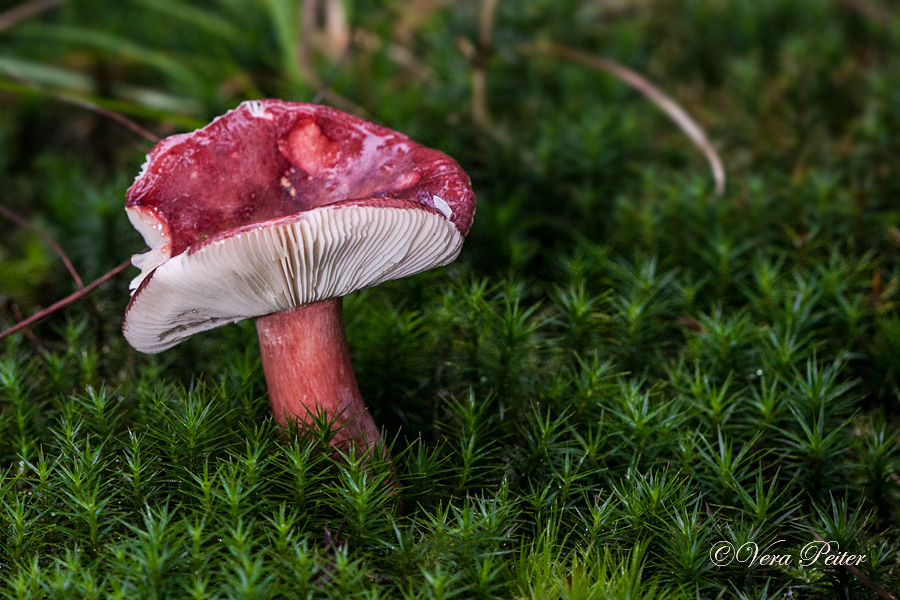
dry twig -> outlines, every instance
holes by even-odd
[[[886,8],[865,0],[838,0],[838,3],[848,9],[878,23],[890,25],[894,22],[895,16],[890,10]]]
[[[319,100],[326,100],[339,109],[364,119],[371,120],[371,117],[366,109],[333,90],[331,86],[333,81],[323,82],[312,65],[312,41],[317,38],[317,14],[318,4],[317,0],[303,0],[300,11],[300,19],[301,35],[297,50],[299,75],[311,86],[319,90],[316,96]],[[349,52],[350,42],[344,47],[345,53]],[[342,55],[339,59],[338,64],[346,58]],[[337,17],[332,15],[332,19]]]
[[[840,564],[845,568],[864,585],[880,597],[886,600],[900,600],[895,595],[890,593],[870,579],[868,576],[855,566],[848,564]],[[810,533],[821,543],[826,541],[817,533],[810,528]],[[839,556],[834,552],[827,552],[831,556]]]
[[[41,94],[59,101],[91,111],[116,122],[138,135],[153,143],[157,143],[160,138],[142,127],[132,120],[117,112],[103,107],[83,98],[63,92],[51,91],[43,88],[33,81],[5,67],[0,67],[6,75],[15,81]]]
[[[84,283],[65,252],[49,234],[29,222],[14,212],[0,204],[0,214],[13,222],[20,227],[27,229],[35,233],[44,240],[63,262],[79,289],[84,287]]]
[[[132,120],[117,112],[103,107],[88,100],[71,95],[59,92],[48,92],[44,92],[62,102],[70,104],[99,114],[116,122],[149,141],[155,144],[160,141],[159,137],[145,129]]]
[[[47,317],[53,313],[84,297],[98,287],[131,266],[130,258],[96,280],[72,294],[18,323],[12,327],[0,332],[0,340],[27,327]]]
[[[46,349],[34,333],[26,326],[23,330],[24,335],[28,338],[35,347],[39,354],[46,357],[48,353]],[[12,308],[13,315],[16,320],[21,322],[23,318],[22,314],[17,304],[12,304],[11,308]]]
[[[30,17],[35,16],[45,11],[63,4],[65,0],[31,0],[33,1],[23,3],[0,14],[0,31],[3,31]]]
[[[351,33],[349,38],[349,42],[345,45],[341,54],[334,66],[331,74],[326,81],[323,82],[312,101],[312,103],[317,104],[321,101],[332,88],[334,82],[339,74],[342,67],[349,57],[353,49],[354,32],[351,27]]]
[[[30,230],[34,232],[46,242],[62,261],[75,282],[78,289],[82,289],[84,285],[83,281],[66,253],[63,249],[48,233],[37,227],[16,213],[5,207],[0,204],[0,215],[4,216],[22,228]],[[99,323],[102,320],[98,309],[92,298],[88,297],[88,301],[91,311]],[[16,316],[16,320],[21,320],[21,316]],[[26,328],[26,336],[28,331]]]
[[[654,103],[670,117],[706,157],[712,171],[716,194],[724,193],[726,177],[722,161],[703,130],[678,104],[641,75],[630,69],[611,60],[551,42],[539,42],[519,47],[520,51],[527,54],[544,54],[583,64],[609,73],[635,89]]]

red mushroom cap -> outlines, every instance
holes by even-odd
[[[452,262],[458,254],[474,217],[475,200],[468,177],[454,160],[440,152],[417,144],[405,135],[322,105],[263,100],[246,102],[196,132],[166,138],[151,151],[143,169],[127,193],[126,209],[131,221],[144,237],[151,250],[132,259],[143,272],[131,283],[135,290],[126,312],[123,330],[126,338],[138,351],[161,352],[196,332],[248,318],[287,310]]]

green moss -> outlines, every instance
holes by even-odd
[[[800,551],[818,536],[866,559],[861,571],[885,590],[899,589],[900,524],[900,317],[900,214],[896,209],[899,98],[891,61],[898,49],[897,24],[872,21],[837,2],[655,1],[640,9],[585,2],[500,2],[487,67],[490,132],[472,119],[466,37],[477,50],[478,3],[418,9],[399,2],[348,4],[353,23],[369,36],[341,64],[317,51],[308,64],[341,95],[383,122],[456,156],[472,177],[479,200],[476,222],[460,260],[447,268],[353,294],[344,301],[348,336],[361,389],[390,444],[391,462],[328,458],[320,452],[328,434],[281,433],[271,420],[252,322],[206,332],[157,357],[134,353],[118,331],[128,295],[126,275],[32,329],[40,346],[21,333],[0,342],[0,598],[459,598],[870,597],[870,590],[849,569],[802,562]],[[73,3],[13,30],[0,46],[0,58],[61,69],[56,78],[129,114],[183,125],[203,121],[247,97],[270,95],[310,101],[315,90],[291,46],[301,35],[286,3],[210,2],[200,11],[182,0],[139,1],[96,7]],[[91,114],[39,95],[2,97],[0,167],[5,204],[53,234],[88,281],[142,248],[121,209],[125,189],[144,157],[129,133]],[[716,198],[700,155],[656,108],[609,75],[547,56],[522,55],[521,44],[547,38],[618,60],[647,75],[706,126],[729,168],[729,190]],[[75,286],[36,236],[4,223],[0,243],[0,327],[69,293]],[[721,542],[758,544],[792,556],[791,565],[713,565],[709,552]],[[169,124],[145,121],[162,135],[174,131]]]

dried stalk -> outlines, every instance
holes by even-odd
[[[49,354],[46,349],[34,333],[27,326],[23,330],[24,335],[29,339],[41,356],[45,357]],[[18,321],[23,321],[23,316],[17,304],[13,304],[11,306],[14,318]]]
[[[301,36],[297,47],[298,67],[300,76],[311,86],[319,90],[316,96],[318,102],[324,99],[339,109],[364,119],[371,120],[371,116],[366,109],[333,90],[331,86],[334,80],[323,82],[312,66],[312,42],[317,36],[317,16],[318,0],[303,0],[300,10],[300,20]],[[344,50],[349,53],[349,43]]]
[[[868,576],[855,566],[847,564],[840,564],[845,568],[864,585],[880,597],[886,600],[898,600],[897,596],[887,591],[869,578]],[[826,541],[817,533],[810,528],[810,533],[821,543]],[[829,556],[838,556],[833,552],[829,552]]]
[[[341,54],[334,66],[331,74],[326,81],[324,81],[311,102],[317,105],[325,97],[332,88],[334,82],[339,74],[341,69],[348,59],[353,49],[353,39],[355,37],[351,29],[350,41],[345,45]]]
[[[44,240],[63,262],[79,289],[84,287],[84,283],[65,252],[56,242],[51,236],[25,219],[2,205],[0,205],[0,214],[13,222],[20,227],[27,229],[35,233]]]
[[[715,184],[715,192],[720,195],[725,191],[726,175],[721,158],[708,139],[702,128],[678,104],[641,75],[630,69],[611,60],[551,42],[539,42],[519,47],[520,51],[527,54],[542,54],[556,57],[586,65],[609,73],[638,91],[656,105],[671,118],[704,155],[709,163]]]
[[[12,221],[19,226],[25,229],[31,230],[44,240],[62,261],[75,282],[78,289],[82,289],[84,285],[83,281],[68,256],[60,245],[46,232],[37,227],[16,213],[0,205],[0,214]],[[99,323],[102,320],[98,309],[93,299],[89,297],[88,300],[91,311]],[[18,321],[22,317],[14,315]]]
[[[43,88],[33,81],[5,67],[0,67],[7,76],[24,86],[53,99],[91,111],[116,122],[138,135],[153,143],[157,143],[160,138],[142,127],[135,122],[121,114],[74,95],[63,92],[50,91]]]
[[[18,323],[12,327],[0,332],[0,339],[7,337],[49,316],[55,312],[84,297],[101,285],[131,266],[130,258],[96,280],[72,294]]]
[[[490,55],[494,22],[498,0],[482,0],[479,18],[479,33],[478,48],[473,58],[474,66],[472,73],[472,117],[475,124],[501,141],[505,141],[505,136],[499,133],[493,125],[487,106],[486,94],[487,84],[487,63]]]
[[[23,3],[0,14],[0,31],[7,30],[22,21],[63,4],[65,0],[31,0],[33,1]]]

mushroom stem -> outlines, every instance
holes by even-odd
[[[258,318],[256,322],[263,366],[274,416],[281,425],[286,425],[290,418],[310,425],[314,415],[324,412],[335,429],[332,445],[340,448],[352,440],[364,448],[372,448],[380,439],[380,433],[362,399],[351,364],[345,333],[341,297],[310,304],[290,311],[271,314]]]

